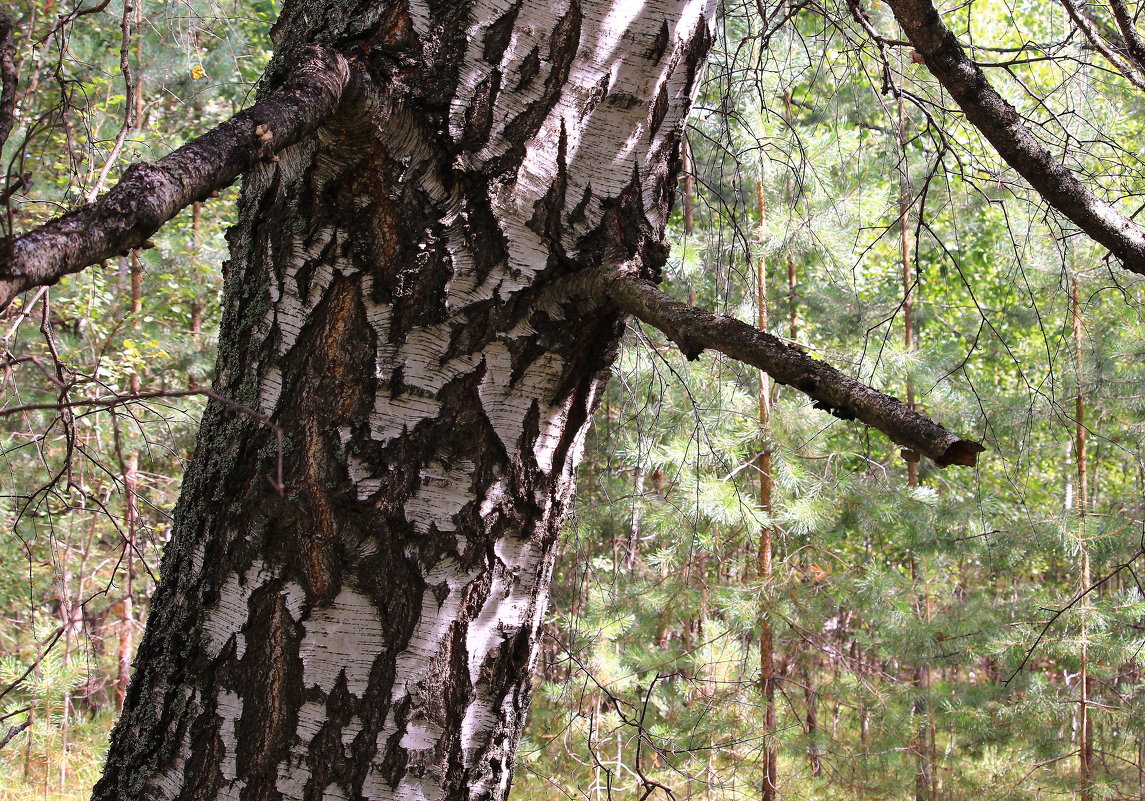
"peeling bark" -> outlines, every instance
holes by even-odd
[[[888,0],[888,4],[911,43],[921,55],[927,67],[957,102],[970,122],[990,141],[1001,157],[1025,179],[1049,204],[1067,217],[1094,240],[1107,248],[1130,271],[1145,274],[1145,232],[1128,218],[1088,189],[1035,139],[1019,114],[989,83],[981,69],[968,58],[957,38],[944,23],[930,0]]]
[[[714,5],[706,0],[653,0],[647,3],[379,2],[355,11],[335,0],[299,0],[286,8],[276,31],[283,43],[323,36],[363,71],[355,97],[312,134],[247,174],[231,245],[215,392],[266,415],[285,433],[282,494],[270,481],[278,454],[266,427],[220,403],[209,404],[162,568],[162,577],[96,800],[337,799],[504,799],[511,782],[558,536],[583,438],[623,330],[622,313],[593,295],[590,274],[615,258],[660,261],[684,120],[710,38]]]

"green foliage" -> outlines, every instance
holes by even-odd
[[[1080,674],[1085,649],[1098,760],[1095,798],[1140,796],[1145,721],[1141,574],[1125,568],[1141,547],[1145,338],[1142,281],[1108,271],[1098,250],[1057,219],[1010,173],[904,48],[890,48],[886,65],[844,3],[804,9],[780,30],[765,29],[756,8],[727,7],[711,73],[689,136],[697,176],[695,229],[674,218],[666,287],[700,305],[755,321],[755,267],[765,265],[771,331],[863,380],[905,397],[912,386],[920,409],[991,448],[974,471],[921,466],[914,486],[897,449],[877,435],[833,419],[788,388],[769,388],[771,419],[761,426],[757,373],[709,356],[687,363],[656,332],[634,327],[596,421],[547,622],[530,723],[517,767],[517,798],[603,797],[758,798],[766,748],[777,748],[784,799],[914,799],[922,753],[942,798],[1037,799],[1075,795]],[[69,411],[39,407],[6,414],[0,466],[0,507],[9,533],[0,538],[0,681],[15,688],[0,700],[0,716],[32,725],[0,752],[0,797],[81,797],[95,775],[115,704],[117,648],[143,615],[202,398],[192,395],[101,405],[112,394],[186,392],[209,377],[229,195],[179,215],[140,256],[143,307],[133,311],[130,258],[85,273],[14,310],[4,324],[6,407],[79,403]],[[58,8],[45,0],[16,8],[23,86],[19,127],[3,150],[15,230],[55,214],[96,190],[130,106],[119,66],[121,2],[56,27]],[[158,157],[244,104],[268,52],[263,33],[276,12],[272,2],[191,2],[175,7],[149,3],[127,49],[143,94],[140,118],[107,171],[105,186],[132,160]],[[1070,165],[1116,199],[1141,195],[1141,100],[1078,44],[1061,59],[1033,58],[989,69],[989,76]],[[1006,49],[1055,38],[1065,23],[1057,7],[969,3],[949,13],[963,39]],[[909,197],[915,348],[905,347],[899,201]],[[771,629],[778,681],[776,727],[768,725],[759,672],[764,627]],[[1078,521],[1077,394],[1086,400],[1088,505]],[[1081,355],[1076,352],[1068,288],[1076,275],[1081,289]],[[770,452],[774,504],[761,506],[759,454]],[[122,490],[132,455],[138,463],[134,525]],[[758,552],[764,528],[773,531],[773,572],[761,577]],[[908,99],[901,142],[896,94],[883,85],[885,66]],[[882,4],[864,4],[880,31],[894,29]],[[1079,599],[1085,558],[1098,588]],[[135,610],[126,612],[128,564]]]
[[[953,430],[982,439],[991,448],[976,470],[919,468],[920,484],[912,487],[897,449],[876,434],[837,422],[786,388],[773,389],[770,422],[760,427],[757,375],[712,356],[688,364],[652,331],[636,330],[599,415],[553,606],[548,655],[532,716],[518,798],[639,797],[663,784],[679,798],[759,798],[765,748],[778,748],[781,798],[916,798],[921,752],[931,764],[937,797],[1031,799],[1077,793],[1078,681],[1085,646],[1097,763],[1094,798],[1133,796],[1141,775],[1142,589],[1125,565],[1141,546],[1141,280],[1102,268],[1099,249],[1063,232],[964,121],[945,112],[924,69],[891,55],[896,80],[912,94],[900,146],[896,100],[881,88],[881,65],[848,11],[825,10],[763,37],[753,10],[725,15],[726,36],[690,136],[698,176],[693,231],[677,218],[668,286],[699,304],[754,321],[756,263],[766,266],[771,332],[900,397],[913,385],[921,408]],[[1137,99],[1078,65],[1034,60],[1021,72],[990,72],[1008,97],[1024,97],[1034,115],[1042,98],[1091,116],[1053,135],[1100,138],[1091,149],[1070,149],[1071,166],[1130,196],[1141,187],[1118,145],[1141,138]],[[905,349],[899,206],[904,191],[910,198],[915,349]],[[1017,46],[1015,17],[977,2],[954,25],[974,23],[978,41]],[[760,635],[765,623],[774,632],[778,721],[767,727],[760,685]],[[1083,528],[1078,529],[1075,397],[1086,403],[1088,500]],[[1055,23],[1042,7],[1022,12],[1022,41],[1045,41]],[[1081,372],[1076,369],[1069,283],[1076,274],[1082,290]],[[760,454],[770,450],[775,503],[769,515],[759,506]],[[770,525],[774,535],[774,572],[761,582],[756,562],[760,531]],[[1091,583],[1114,575],[1080,600],[1083,554],[1092,564]],[[870,11],[887,31],[889,14],[878,4]]]
[[[130,659],[156,578],[184,461],[190,456],[203,397],[187,393],[206,383],[212,369],[225,230],[235,197],[230,191],[182,213],[154,237],[154,246],[67,279],[44,293],[30,293],[7,313],[0,336],[4,350],[2,433],[0,440],[0,509],[6,530],[0,541],[0,690],[0,740],[12,727],[31,722],[0,750],[0,798],[81,798],[97,776],[120,687],[120,650]],[[16,56],[20,87],[16,126],[3,149],[3,193],[8,200],[1,235],[26,229],[109,186],[132,161],[158,158],[242,107],[269,54],[264,31],[277,12],[272,2],[231,3],[197,0],[175,6],[144,1],[123,39],[124,4],[115,1],[97,12],[72,15],[50,0],[7,8],[19,36]],[[127,53],[133,80],[120,73],[120,49]],[[135,400],[109,403],[108,398],[141,396]],[[134,503],[124,493],[128,482],[134,486]]]

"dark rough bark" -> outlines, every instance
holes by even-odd
[[[18,78],[14,61],[14,45],[10,20],[0,12],[0,148],[2,148],[8,137],[13,126]]]
[[[1104,246],[1130,271],[1145,274],[1145,232],[1111,205],[1097,197],[1035,139],[1016,110],[990,85],[981,69],[968,58],[957,38],[946,26],[930,0],[888,0],[888,4],[912,44],[922,56],[928,69],[950,93],[972,124],[980,130],[1007,163],[1012,167],[1053,207],[1062,213],[1093,239]]]
[[[271,89],[253,106],[157,162],[131,164],[120,182],[101,198],[15,238],[0,238],[0,309],[5,308],[17,294],[35,286],[55,283],[62,277],[145,244],[149,237],[183,208],[234,182],[240,175],[310,133],[336,108],[351,75],[344,57],[326,48],[307,47],[289,53],[290,68],[280,81],[268,80]],[[0,99],[0,134],[2,130],[4,104]],[[3,48],[0,44],[0,73],[3,66]],[[4,22],[0,19],[0,41]]]
[[[353,3],[300,1],[288,5],[276,32],[284,43],[321,38],[362,69],[362,88],[325,125],[246,176],[232,246],[214,390],[267,416],[285,432],[283,491],[275,488],[275,439],[259,421],[214,401],[208,407],[127,698],[95,800],[144,799],[504,799],[523,722],[556,541],[586,427],[623,329],[621,313],[596,297],[586,276],[615,257],[653,264],[664,256],[661,241],[677,167],[683,119],[710,37],[710,4],[655,0],[619,16],[608,3],[514,4],[500,0]]]
[[[599,281],[600,292],[619,308],[661,330],[690,358],[697,358],[704,349],[714,349],[766,372],[777,382],[791,386],[815,400],[815,405],[844,420],[857,419],[881,431],[897,443],[915,454],[904,453],[904,457],[917,459],[917,454],[925,455],[939,466],[976,464],[978,454],[985,450],[979,443],[960,438],[905,404],[844,375],[834,368],[741,321],[687,306],[670,298],[649,282],[615,268]]]
[[[1145,74],[1145,42],[1136,28],[1134,19],[1123,0],[1109,0],[1109,4],[1124,42],[1125,50],[1134,68],[1141,74]]]

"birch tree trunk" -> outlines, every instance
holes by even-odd
[[[510,785],[555,548],[585,430],[616,349],[623,318],[592,291],[586,273],[624,263],[653,281],[666,253],[661,237],[678,167],[682,123],[708,46],[713,5],[709,0],[549,3],[302,0],[288,4],[274,31],[280,44],[271,74],[301,45],[320,43],[345,57],[350,88],[334,118],[247,175],[234,230],[214,391],[229,400],[208,405],[126,702],[95,799],[503,799]]]

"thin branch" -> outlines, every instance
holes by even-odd
[[[1073,22],[1093,48],[1097,52],[1113,65],[1121,75],[1140,91],[1145,91],[1145,81],[1140,74],[1136,71],[1137,65],[1126,63],[1102,38],[1091,22],[1071,0],[1060,0],[1067,13]]]
[[[1033,643],[1027,650],[1021,662],[1003,683],[1008,685],[1024,668],[1047,635],[1049,631],[1062,616],[1095,591],[1126,570],[1137,578],[1132,566],[1135,561],[1145,555],[1145,549],[1140,549],[1125,562],[1117,566],[1107,574],[1082,590],[1076,595],[1064,606],[1053,611],[1050,617],[1043,626],[1039,634]]]
[[[124,118],[111,150],[94,184],[85,194],[85,200],[90,203],[101,191],[110,171],[118,159],[128,136],[137,125],[136,114],[136,94],[137,88],[130,58],[130,51],[132,39],[132,17],[136,14],[135,0],[124,0],[121,25],[120,68],[124,84]]]
[[[53,403],[30,403],[0,408],[0,418],[31,411],[56,411],[68,413],[77,408],[87,408],[104,409],[154,399],[169,399],[196,396],[204,396],[228,408],[246,415],[270,429],[276,438],[276,474],[274,479],[267,480],[280,495],[284,493],[284,460],[283,431],[269,416],[208,388],[200,388],[185,390],[160,390],[108,395],[99,397],[76,400],[63,400]]]
[[[20,724],[11,726],[8,731],[0,740],[0,749],[4,748],[10,742],[23,731],[31,726],[31,716]]]
[[[58,21],[49,32],[39,39],[34,46],[39,47],[51,37],[57,33],[64,30],[69,24],[79,17],[92,14],[99,13],[106,9],[110,3],[110,0],[101,0],[103,1],[91,7],[79,7],[65,15],[61,15]]]
[[[0,692],[0,699],[2,699],[21,684],[39,665],[57,643],[65,631],[65,627],[61,626],[56,628],[52,635],[49,636],[40,654],[35,661],[30,664],[20,676],[16,678]]]
[[[251,107],[155,163],[135,163],[126,170],[120,182],[102,197],[13,239],[0,237],[0,309],[5,308],[16,294],[36,286],[54,283],[64,276],[127,251],[144,246],[150,236],[182,209],[226,186],[261,161],[273,160],[275,153],[296,142],[320,126],[336,110],[351,76],[346,59],[328,48],[311,46],[302,49],[282,83]]]
[[[857,419],[879,430],[904,448],[903,457],[913,461],[923,454],[942,467],[954,464],[972,466],[977,463],[977,454],[986,449],[980,444],[957,436],[900,401],[867,386],[771,335],[741,321],[688,306],[673,299],[648,282],[629,272],[615,268],[598,279],[598,293],[614,305],[660,330],[679,346],[687,358],[696,359],[704,349],[713,349],[764,371],[779,383],[791,386],[813,399],[816,406],[842,419]]]

